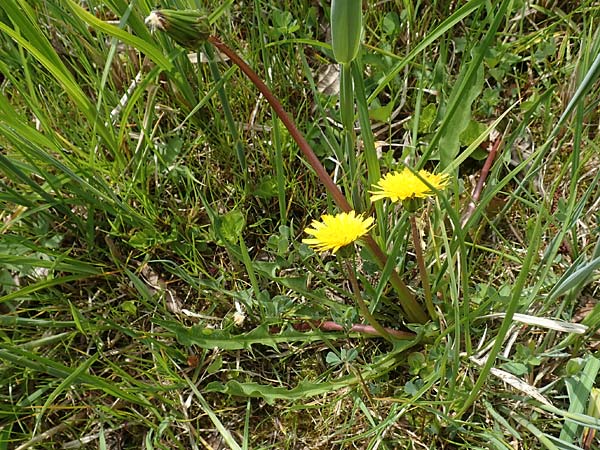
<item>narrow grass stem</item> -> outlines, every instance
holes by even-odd
[[[275,150],[275,162],[274,160],[276,174],[277,188],[279,209],[280,221],[281,224],[287,224],[287,218],[286,182],[285,171],[283,161],[282,140],[279,120],[275,117],[272,121],[273,127],[273,131],[272,135],[273,139],[273,143]]]
[[[271,157],[274,159],[273,164],[275,169],[277,188],[277,196],[279,208],[280,223],[283,225],[287,223],[286,174],[284,167],[283,148],[280,120],[276,114],[271,114],[272,132],[272,149]],[[264,22],[259,20],[257,24],[258,37],[262,43],[268,38]],[[260,52],[263,61],[268,61],[269,59],[267,48],[261,45]],[[260,2],[254,2],[254,10],[256,17],[261,17],[261,6]],[[267,80],[268,86],[273,84],[273,75],[271,71]]]
[[[367,102],[363,77],[362,65],[359,54],[356,59],[351,63],[352,71],[352,78],[358,119],[360,127],[360,136],[362,144],[362,152],[367,169],[367,178],[368,186],[375,184],[381,177],[381,172],[375,144],[375,139],[371,125],[369,113],[369,106]],[[383,206],[383,202],[376,202],[374,203],[377,226],[377,231],[384,241],[387,239],[387,229]]]
[[[210,36],[207,40],[223,53],[229,57],[232,62],[238,66],[264,96],[286,127],[306,159],[331,195],[340,209],[345,212],[349,212],[353,209],[339,188],[333,181],[307,142],[281,104],[267,86],[249,66],[230,48],[214,36]],[[426,323],[427,315],[410,290],[400,278],[395,269],[390,276],[390,281],[399,296],[401,305],[410,321],[417,323]],[[368,235],[363,238],[381,268],[385,267],[387,259],[386,255],[372,237]]]
[[[233,139],[237,157],[239,163],[242,171],[244,182],[247,182],[247,163],[243,146],[239,138],[239,133],[235,123],[226,92],[223,86],[218,87],[218,94],[226,121],[230,132]],[[209,44],[204,45],[204,49],[208,58],[208,65],[215,83],[219,83],[221,77],[218,66],[215,61],[214,56],[214,51]]]
[[[242,236],[240,234],[239,239],[239,243],[242,260],[246,268],[257,303],[260,305],[262,318],[263,319],[265,318],[264,309],[260,300],[260,287],[255,272],[254,268],[248,249]]]
[[[350,281],[354,297],[361,314],[368,323],[383,337],[387,340],[393,343],[394,339],[388,332],[376,319],[369,310],[361,295],[360,288],[356,277],[354,264],[349,259],[345,259],[344,261],[348,278]]]
[[[472,405],[479,396],[484,385],[500,351],[509,330],[513,323],[513,318],[519,307],[522,297],[522,293],[538,253],[540,246],[540,240],[544,230],[542,225],[542,221],[545,215],[540,211],[532,232],[528,249],[523,262],[521,270],[514,284],[511,297],[505,310],[505,316],[494,340],[494,344],[486,357],[485,364],[481,369],[479,375],[468,396],[462,403],[455,415],[455,419],[459,420],[463,415]]]
[[[426,306],[431,319],[435,319],[436,315],[432,299],[429,277],[425,263],[419,232],[417,226],[415,214],[410,213],[410,219],[411,231],[417,263],[424,292]]]

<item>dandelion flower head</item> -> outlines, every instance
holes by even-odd
[[[372,202],[382,199],[388,198],[394,202],[401,201],[413,198],[425,198],[434,194],[430,187],[412,172],[407,167],[400,171],[388,173],[372,187],[376,190],[369,192],[372,194],[371,199]],[[426,181],[437,190],[441,190],[445,188],[449,182],[449,178],[447,174],[434,174],[424,170],[419,170],[419,176]]]
[[[365,218],[360,215],[357,216],[353,210],[347,213],[342,212],[336,215],[332,215],[326,214],[321,217],[321,221],[313,220],[311,224],[311,228],[306,228],[304,232],[314,237],[301,241],[312,247],[319,252],[324,252],[330,250],[335,253],[341,248],[352,243],[367,233],[372,226],[374,219],[370,217]]]

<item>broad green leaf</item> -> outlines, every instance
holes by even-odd
[[[208,374],[212,374],[216,373],[222,368],[223,364],[223,360],[221,356],[219,354],[215,360],[210,363],[206,369],[206,370]]]
[[[461,146],[468,146],[478,139],[480,135],[485,134],[486,129],[485,125],[475,120],[470,120],[465,128],[460,135],[460,138],[459,138]]]
[[[437,107],[434,103],[430,103],[422,109],[419,116],[418,131],[420,133],[429,133],[432,127],[435,122],[437,115]]]
[[[221,216],[218,226],[219,227],[218,234],[230,243],[237,243],[245,226],[245,217],[239,210],[233,210]]]
[[[394,104],[393,102],[389,102],[387,105],[383,106],[373,107],[369,109],[369,117],[373,120],[381,122],[387,122],[390,118],[393,110]]]
[[[439,152],[442,168],[446,168],[454,159],[458,154],[460,147],[460,135],[467,127],[471,118],[471,105],[481,92],[483,86],[484,76],[483,65],[481,59],[476,56],[476,51],[470,63],[463,67],[456,83],[450,94],[449,105],[447,112],[448,116],[443,119],[448,122],[440,136],[439,145]]]
[[[586,409],[586,405],[600,368],[600,360],[590,355],[587,360],[583,369],[580,374],[566,379],[565,382],[569,399],[569,407],[568,412],[572,414],[582,414]],[[567,419],[560,434],[560,439],[566,442],[571,443],[575,442],[579,433],[578,432],[579,427],[577,423]]]
[[[239,334],[233,334],[224,330],[217,330],[198,325],[187,328],[175,322],[156,320],[153,322],[174,333],[179,343],[186,346],[194,345],[208,349],[218,348],[224,350],[239,350],[244,349],[249,350],[254,345],[265,345],[277,349],[278,344],[293,342],[303,342],[324,341],[348,337],[342,333],[327,333],[316,331],[303,332],[292,329],[287,329],[280,332],[271,332],[268,325],[262,325],[247,333]]]
[[[486,135],[486,126],[483,124],[474,120],[470,120],[466,127],[462,132],[459,137],[460,145],[466,147],[470,146],[474,142],[478,140],[482,135]],[[488,156],[488,152],[484,149],[478,148],[471,154],[471,158],[478,160],[485,160]]]
[[[351,375],[332,381],[320,381],[316,382],[302,381],[295,387],[291,389],[277,386],[263,385],[253,382],[240,382],[236,380],[231,380],[226,383],[212,382],[205,387],[204,392],[219,392],[235,396],[261,398],[271,405],[277,400],[299,400],[331,392],[381,377],[401,363],[403,359],[400,355],[418,341],[414,341],[400,341],[395,344],[394,349],[390,354],[386,355],[357,374]]]
[[[351,386],[358,382],[357,377],[345,377],[344,379],[333,382],[301,382],[294,389],[258,384],[260,383],[250,382],[241,383],[235,380],[231,380],[224,384],[219,382],[211,382],[204,388],[204,392],[219,392],[224,394],[242,397],[261,398],[269,404],[273,404],[277,400],[298,400],[324,394]]]

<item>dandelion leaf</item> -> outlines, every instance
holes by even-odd
[[[334,382],[302,382],[292,389],[267,385],[263,385],[253,382],[248,382],[242,383],[235,380],[231,380],[224,384],[219,382],[211,382],[202,390],[205,392],[217,392],[240,397],[261,398],[265,400],[268,404],[272,404],[277,400],[297,400],[323,394],[340,389],[344,388],[357,382],[356,377],[345,377],[347,378]]]
[[[254,345],[264,345],[277,349],[279,344],[294,342],[309,342],[335,339],[346,335],[342,333],[324,333],[316,330],[307,332],[297,331],[290,327],[278,332],[270,329],[269,325],[262,325],[247,333],[233,334],[226,330],[215,330],[202,325],[187,327],[175,322],[155,320],[158,325],[174,333],[178,342],[183,345],[188,346],[194,345],[203,348],[209,349],[218,348],[224,350],[249,350]]]
[[[391,352],[380,356],[357,374],[350,375],[331,381],[301,381],[294,387],[290,389],[280,386],[263,385],[255,382],[240,382],[236,380],[231,380],[226,383],[211,382],[204,388],[202,392],[217,392],[235,396],[257,398],[261,398],[271,405],[277,400],[299,400],[327,393],[359,384],[383,376],[405,361],[403,353],[418,342],[418,338],[413,341],[398,341]]]
[[[460,147],[460,138],[461,134],[467,127],[471,119],[471,111],[474,100],[478,97],[482,90],[484,78],[483,64],[481,63],[481,59],[477,57],[475,51],[470,63],[463,67],[455,85],[451,92],[445,118],[446,126],[443,128],[439,143],[439,150],[440,160],[442,168],[447,167],[454,159],[458,154]]]

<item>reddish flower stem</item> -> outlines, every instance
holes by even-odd
[[[212,36],[207,39],[211,43],[220,51],[229,57],[231,61],[237,65],[252,82],[263,95],[288,130],[293,139],[295,140],[304,156],[315,171],[320,180],[331,194],[335,202],[342,211],[348,212],[353,209],[339,188],[333,181],[312,150],[310,146],[291,118],[290,118],[279,101],[266,85],[250,67],[231,49],[217,38]]]
[[[375,330],[372,326],[363,324],[353,324],[348,331],[377,336],[380,336],[380,333]],[[396,338],[401,339],[414,339],[416,335],[414,333],[398,330],[393,329],[385,327],[385,331]],[[326,331],[343,331],[344,329],[342,326],[332,321],[324,321],[319,324],[319,329]]]
[[[314,328],[324,331],[346,331],[352,333],[357,333],[375,336],[381,336],[381,334],[370,325],[360,324],[353,324],[348,330],[338,323],[331,321],[306,321],[293,324],[293,328],[299,331],[308,331]],[[392,329],[386,327],[385,331],[389,334],[398,339],[414,339],[416,335],[410,332]]]
[[[288,130],[290,134],[297,144],[306,159],[316,173],[318,177],[332,196],[334,201],[342,211],[349,212],[353,209],[340,189],[333,181],[294,122],[286,112],[279,101],[255,72],[230,48],[214,36],[209,36],[208,41],[229,58],[232,62],[238,66],[263,95]],[[409,321],[417,323],[423,323],[427,322],[427,316],[423,309],[417,301],[414,295],[401,279],[397,272],[393,270],[390,276],[390,281],[399,295],[401,305]],[[385,267],[388,258],[372,237],[367,234],[363,239],[378,262],[381,268]]]
[[[472,197],[464,214],[461,221],[461,226],[465,225],[474,213],[476,205],[479,200],[486,180],[493,163],[494,162],[500,145],[502,141],[502,137],[498,137],[490,151],[482,169],[477,184],[472,193]]]

